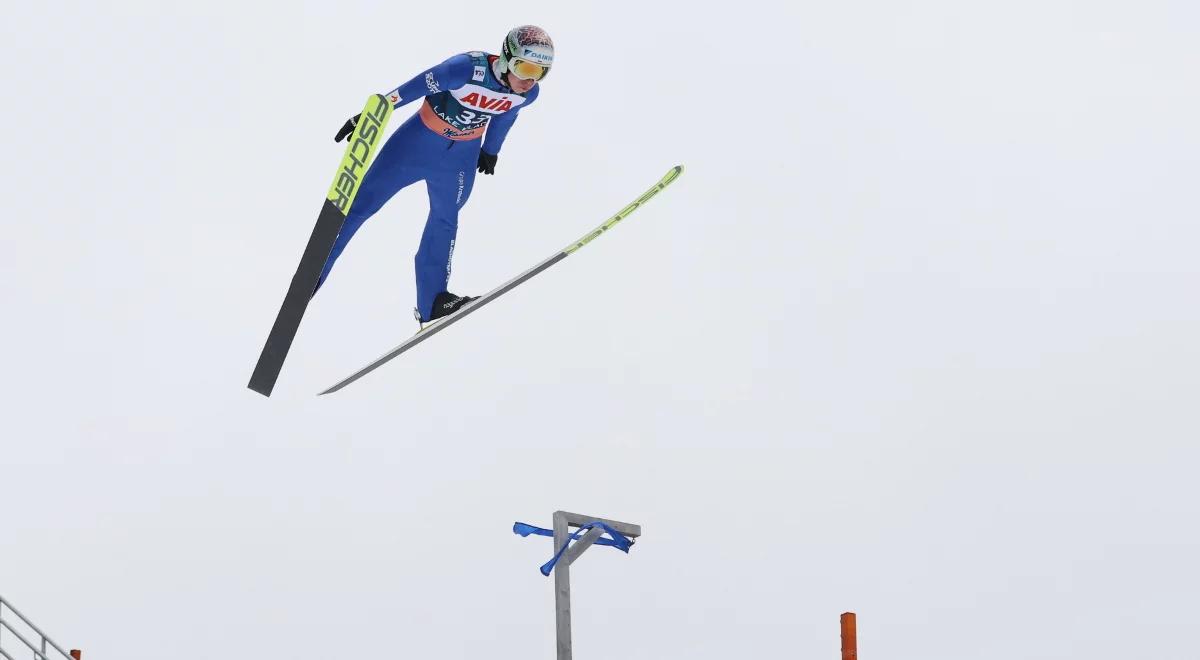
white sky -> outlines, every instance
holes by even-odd
[[[7,4],[0,34],[3,107],[3,437],[0,441],[0,593],[88,660],[374,657],[553,658],[552,582],[537,573],[552,544],[510,534],[513,520],[548,526],[555,508],[642,523],[646,534],[629,556],[596,547],[573,570],[577,659],[837,658],[837,614],[856,610],[863,659],[1187,658],[1200,609],[1200,490],[1195,480],[1200,432],[1197,182],[1200,178],[1199,8],[1190,1],[738,2],[700,13],[693,3],[560,3],[542,10],[503,3],[425,6],[389,2]],[[365,101],[456,52],[497,49],[507,28],[527,21],[546,27],[558,46],[555,70],[508,137],[494,177],[480,177],[461,219],[452,290],[480,294],[573,241],[682,162],[684,177],[611,233],[479,313],[333,397],[313,396],[412,333],[412,258],[428,206],[421,185],[403,191],[359,232],[308,313],[272,399],[244,388],[343,150],[331,136]]]

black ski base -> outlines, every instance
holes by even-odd
[[[345,214],[331,201],[326,199],[311,236],[267,340],[248,384],[249,389],[269,397],[273,390],[309,302],[317,285],[322,270],[345,220]]]

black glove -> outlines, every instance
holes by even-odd
[[[489,175],[493,175],[496,164],[498,159],[498,155],[489,154],[481,150],[478,160],[478,172]]]
[[[335,137],[335,142],[339,142],[346,138],[352,134],[361,116],[361,112],[348,120],[346,122],[337,133]]]

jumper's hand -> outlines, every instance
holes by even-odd
[[[489,154],[481,150],[478,160],[478,172],[489,175],[493,175],[496,164],[498,159],[498,155]]]
[[[361,113],[349,119],[340,129],[335,136],[335,142],[339,142],[346,138],[352,134],[361,116]]]

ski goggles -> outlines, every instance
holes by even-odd
[[[510,72],[518,78],[525,80],[540,80],[546,76],[549,70],[549,67],[534,63],[526,60],[513,58],[509,62],[508,67]]]

